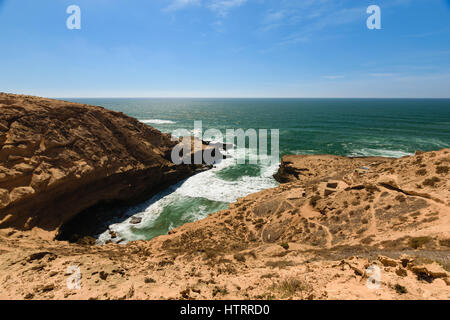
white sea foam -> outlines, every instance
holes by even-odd
[[[175,202],[179,201],[180,196],[173,192],[176,186],[173,186],[159,193],[144,203],[129,210],[133,215],[122,222],[109,225],[109,230],[114,231],[117,235],[117,239],[111,239],[111,237],[108,230],[98,236],[97,244],[103,244],[110,240],[116,241],[120,239],[125,240],[120,243],[126,243],[130,241],[141,240],[145,239],[145,237],[141,235],[136,235],[133,231],[133,229],[153,224],[154,222],[162,212],[165,206]],[[137,217],[142,219],[139,224],[131,224],[130,222],[133,217]]]
[[[202,197],[212,201],[233,202],[239,198],[258,191],[268,188],[275,187],[276,183],[273,179],[266,177],[255,177],[245,176],[235,181],[227,181],[219,178],[215,173],[213,168],[213,170],[201,173],[183,183],[177,190],[177,192],[184,196],[191,197]]]
[[[270,164],[261,168],[261,176],[244,176],[237,180],[231,181],[221,179],[217,174],[220,170],[236,165],[236,156],[238,152],[233,149],[224,153],[232,158],[225,159],[215,165],[213,169],[198,174],[188,179],[180,185],[176,192],[184,196],[196,198],[198,197],[205,198],[212,201],[229,202],[233,202],[240,198],[252,193],[260,191],[269,188],[275,187],[277,184],[272,176],[276,171],[278,167],[278,163]]]
[[[236,165],[236,150],[232,149],[227,151],[221,151],[225,154],[231,157],[223,160],[218,163],[210,170],[195,175],[155,196],[151,199],[137,208],[132,208],[130,212],[135,213],[133,217],[139,217],[143,220],[137,225],[130,225],[131,217],[120,223],[110,225],[109,229],[113,231],[118,235],[117,239],[125,239],[123,243],[136,240],[144,239],[144,236],[134,234],[133,229],[151,226],[162,212],[165,207],[179,203],[188,198],[203,198],[212,201],[231,203],[242,197],[266,189],[276,187],[277,183],[272,177],[279,167],[279,163],[268,163],[268,165],[261,165],[259,176],[244,176],[234,181],[223,180],[217,173],[223,169],[232,167]],[[207,206],[200,206],[194,210],[185,212],[186,218],[197,220],[204,218],[209,211]],[[102,244],[111,239],[109,232],[108,230],[99,236],[98,243]]]
[[[294,150],[290,152],[290,154],[297,155],[310,155],[317,154],[317,150]]]
[[[399,150],[376,149],[366,148],[362,148],[360,149],[356,149],[352,150],[349,156],[374,156],[387,157],[400,158],[404,156],[409,156],[414,154],[412,153],[411,153]]]
[[[175,124],[176,122],[170,120],[154,119],[144,119],[139,121],[146,124]]]

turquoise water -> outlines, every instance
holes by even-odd
[[[329,154],[355,156],[384,156],[399,157],[411,154],[416,150],[435,150],[450,146],[450,99],[248,99],[71,99],[73,101],[101,106],[130,115],[164,132],[170,133],[179,128],[189,129],[193,132],[195,120],[202,120],[204,130],[211,128],[220,129],[224,134],[226,129],[280,129],[280,154]],[[278,185],[271,176],[277,169],[277,164],[239,165],[232,159],[227,159],[212,170],[193,177],[169,189],[137,207],[130,209],[126,217],[134,215],[143,218],[139,225],[130,225],[128,220],[111,222],[110,228],[119,234],[118,239],[130,240],[147,239],[166,233],[172,228],[206,217],[210,213],[226,208],[229,203],[248,194]],[[106,232],[99,236],[100,242],[110,239]]]

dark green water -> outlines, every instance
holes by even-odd
[[[194,129],[194,120],[202,120],[204,130],[211,128],[220,129],[224,134],[226,129],[280,129],[280,154],[326,154],[361,156],[384,156],[399,157],[410,154],[419,149],[426,151],[450,147],[450,99],[256,99],[73,99],[73,101],[103,106],[109,109],[123,112],[140,120],[164,132],[170,133],[179,128]],[[228,203],[250,193],[275,186],[276,183],[271,176],[277,169],[277,165],[238,165],[231,160],[227,160],[215,169],[196,176],[137,207],[130,209],[129,215],[136,215],[143,218],[142,223],[134,226],[130,225],[127,220],[109,226],[126,240],[147,239],[166,233],[172,228],[204,217],[208,214],[227,207]],[[100,236],[102,242],[109,236],[105,233]]]

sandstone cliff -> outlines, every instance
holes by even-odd
[[[35,97],[0,93],[0,228],[14,227],[18,229],[27,230],[37,227],[52,232],[57,231],[60,226],[85,209],[102,202],[139,200],[194,173],[195,167],[173,165],[170,160],[170,152],[175,144],[170,137],[128,116],[99,107]]]

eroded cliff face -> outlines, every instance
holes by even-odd
[[[27,230],[37,227],[47,231],[56,232],[60,226],[85,209],[102,202],[117,201],[127,202],[140,200],[194,173],[195,166],[175,166],[170,160],[170,153],[176,142],[171,141],[171,137],[128,116],[99,107],[35,97],[0,93],[0,228],[12,227],[23,230]]]

